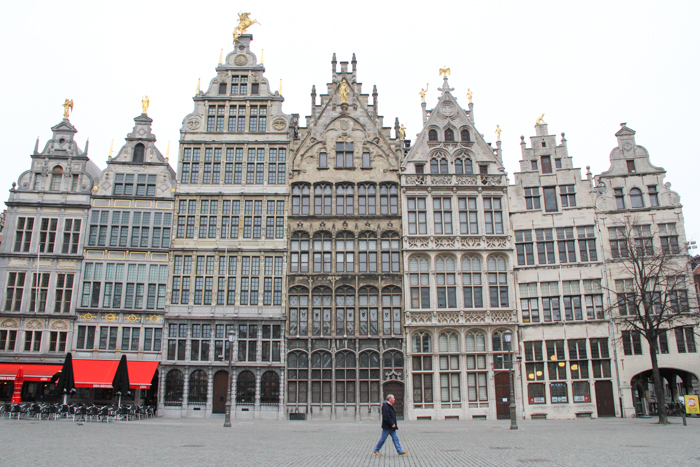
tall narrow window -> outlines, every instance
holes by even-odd
[[[144,157],[145,147],[142,143],[139,143],[134,146],[133,160],[134,163],[141,163],[144,161]]]
[[[61,182],[63,175],[63,170],[61,166],[55,166],[52,170],[51,176],[50,191],[59,191],[61,188]]]
[[[506,262],[505,258],[498,256],[500,257],[489,257],[488,262],[489,290],[490,294],[490,304],[492,308],[505,308],[509,307],[507,272]]]
[[[545,174],[552,173],[552,169],[551,158],[550,156],[543,156],[541,157],[541,161],[542,173]]]
[[[452,213],[451,198],[437,198],[433,198],[434,233],[437,235],[452,235],[453,231],[452,226]]]
[[[643,196],[641,190],[637,188],[632,188],[630,191],[630,203],[632,208],[644,208]]]
[[[453,142],[454,140],[454,132],[453,130],[448,128],[448,129],[445,130],[445,141],[448,142]]]
[[[483,302],[481,260],[477,257],[466,256],[462,258],[462,277],[464,308],[483,308]]]
[[[545,187],[543,189],[545,205],[545,212],[555,212],[558,210],[556,194],[556,187]]]
[[[336,168],[350,168],[354,167],[353,160],[353,142],[336,142]]]
[[[438,257],[436,260],[436,274],[437,296],[437,308],[457,308],[456,297],[456,284],[455,263],[453,258],[449,257]]]
[[[411,307],[415,309],[430,309],[430,281],[429,276],[430,269],[428,259],[424,257],[414,257],[409,260],[410,282]]]

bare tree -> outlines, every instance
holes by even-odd
[[[689,299],[688,288],[694,289],[689,263],[690,258],[684,245],[679,245],[676,232],[660,232],[649,222],[643,222],[635,218],[627,217],[609,227],[612,260],[610,264],[614,282],[611,292],[615,292],[617,301],[609,312],[622,331],[629,344],[638,336],[643,336],[649,345],[655,394],[657,398],[659,424],[668,424],[664,393],[664,387],[658,363],[659,335],[680,326],[696,326],[700,316],[694,298]],[[668,228],[666,223],[661,228]]]

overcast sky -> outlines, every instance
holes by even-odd
[[[435,104],[441,81],[437,70],[445,65],[451,68],[450,84],[463,107],[467,105],[466,88],[472,89],[476,128],[489,141],[495,141],[495,125],[502,127],[503,158],[512,183],[520,155],[520,135],[533,136],[535,119],[543,112],[551,134],[566,133],[570,155],[583,172],[588,164],[595,175],[607,169],[621,121],[637,132],[637,143],[649,149],[652,164],[664,167],[683,204],[688,238],[700,240],[697,142],[692,137],[700,126],[698,114],[700,62],[698,58],[700,1],[520,1],[364,2],[220,1],[204,2],[124,0],[118,2],[26,0],[5,5],[0,20],[0,88],[4,93],[0,125],[3,148],[0,190],[8,189],[30,165],[29,157],[39,136],[41,149],[51,134],[50,127],[61,122],[64,99],[73,99],[76,105],[70,119],[79,131],[76,137],[81,146],[90,138],[89,157],[103,169],[112,139],[117,152],[141,111],[141,97],[148,94],[158,148],[165,153],[169,140],[171,160],[175,167],[179,133],[183,118],[193,109],[192,97],[199,77],[204,88],[214,76],[220,50],[232,51],[232,31],[242,10],[263,24],[251,26],[252,48],[259,56],[263,48],[266,76],[275,90],[283,78],[284,112],[309,115],[311,86],[315,84],[320,94],[331,79],[331,57],[335,51],[338,61],[350,61],[353,52],[358,59],[358,78],[367,94],[377,84],[380,113],[391,128],[396,116],[407,126],[407,139],[421,130],[420,89],[429,83],[428,108]]]

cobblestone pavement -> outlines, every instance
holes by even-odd
[[[509,431],[509,421],[435,421],[399,422],[399,435],[403,448],[411,450],[408,455],[399,458],[389,438],[384,446],[381,457],[371,454],[380,434],[379,422],[268,421],[234,420],[232,428],[223,428],[223,419],[157,419],[141,421],[79,424],[66,420],[52,421],[0,420],[0,465],[101,466],[181,465],[282,466],[441,466],[674,466],[700,466],[700,418],[688,419],[688,427],[683,427],[680,419],[674,419],[671,426],[657,426],[652,419],[612,419],[557,421],[519,421],[520,431]]]

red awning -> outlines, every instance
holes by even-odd
[[[28,364],[6,363],[0,363],[0,381],[14,381],[20,366],[23,369],[25,381],[50,381],[52,377],[62,369],[62,365],[42,364]]]
[[[74,376],[76,387],[87,388],[112,388],[112,383],[120,360],[85,360],[73,359],[73,364]],[[151,382],[159,362],[131,361],[127,360],[127,366],[129,374],[130,387],[133,389],[146,389],[150,388]]]
[[[156,370],[160,362],[129,361],[127,359],[127,364],[130,386],[133,389],[149,389]]]

